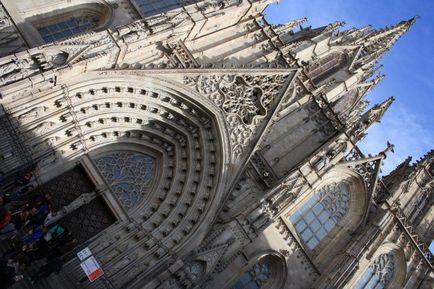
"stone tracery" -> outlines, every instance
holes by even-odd
[[[287,78],[287,75],[283,74],[265,75],[267,74],[251,75],[240,75],[224,74],[222,75],[212,75],[184,76],[184,82],[188,85],[194,87],[197,91],[205,96],[217,106],[222,109],[230,128],[230,139],[233,146],[233,156],[236,157],[240,156],[252,138],[262,119],[267,116],[272,105],[276,100],[284,82]]]
[[[134,152],[119,151],[121,152],[113,152],[97,157],[95,163],[109,183],[115,193],[120,200],[122,204],[126,209],[130,209],[142,199],[144,194],[148,193],[152,181],[155,174],[154,170],[155,166],[153,158],[150,157],[144,154],[132,153]]]

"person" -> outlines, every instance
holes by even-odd
[[[15,185],[18,186],[24,186],[30,183],[33,178],[33,174],[32,172],[28,172],[22,176],[18,176],[18,177],[15,182]]]
[[[9,288],[11,286],[19,279],[17,278],[16,277],[16,271],[14,266],[11,262],[10,260],[7,260],[1,257],[0,262],[0,288],[3,289]]]
[[[11,221],[12,215],[8,208],[4,206],[0,206],[0,230],[1,230],[7,226]]]
[[[0,171],[0,189],[2,189],[6,182],[6,180],[5,173],[2,171]]]
[[[13,223],[8,223],[7,225],[0,230],[0,240],[4,240],[9,239],[14,236],[16,235],[17,231]]]
[[[44,226],[46,226],[50,225],[57,216],[57,212],[56,212],[51,209],[50,210],[44,221]]]
[[[37,204],[37,205],[33,207],[29,210],[31,215],[28,223],[27,226],[32,227],[37,227],[43,224],[48,214],[49,207],[48,204]]]
[[[54,273],[58,274],[60,271],[64,263],[61,257],[56,254],[51,254],[47,256],[47,264],[43,265],[39,269],[35,274],[30,277],[32,284],[41,279],[48,277],[53,273]]]
[[[24,227],[30,216],[30,211],[25,208],[20,209],[22,210],[15,211],[12,215],[11,224],[12,222],[15,226],[16,230],[20,230]]]
[[[7,194],[3,194],[6,195],[8,197],[9,201],[13,201],[12,202],[20,200],[25,194],[29,194],[30,193],[34,190],[34,186],[32,185],[26,185],[26,186],[19,188],[12,192]]]

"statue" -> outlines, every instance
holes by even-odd
[[[11,22],[9,18],[5,16],[1,18],[0,19],[0,31],[6,28],[11,26]]]
[[[14,58],[11,62],[4,64],[0,67],[0,85],[5,85],[12,82],[20,80],[29,76],[38,70],[37,65],[35,68],[35,61],[27,59],[22,59]]]
[[[139,21],[137,21],[127,26],[121,31],[127,33],[120,33],[122,38],[125,43],[130,44],[128,43],[133,43],[141,39],[145,39],[146,38],[148,33],[147,32],[144,23]]]
[[[29,119],[30,120],[38,118],[41,115],[46,111],[48,110],[48,108],[44,106],[40,106],[42,107],[37,107],[30,110],[18,116],[19,119],[21,120],[25,120]]]

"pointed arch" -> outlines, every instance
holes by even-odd
[[[28,17],[27,19],[37,31],[45,43],[62,40],[69,37],[86,32],[100,30],[106,27],[111,20],[112,12],[111,6],[102,1],[94,0],[80,3],[80,1],[74,3],[74,6],[71,6],[60,9],[56,9],[45,13]]]
[[[327,55],[317,60],[312,63],[306,68],[306,72],[307,76],[311,78],[312,83],[317,86],[318,86],[342,69],[348,66],[349,61],[348,54],[341,52],[332,52]]]
[[[287,215],[287,219],[295,231],[318,267],[325,266],[330,260],[331,256],[335,256],[351,237],[351,233],[355,231],[362,222],[368,206],[368,201],[366,185],[362,178],[355,172],[349,169],[341,167],[335,167],[323,177],[322,181],[317,184],[308,195],[307,194],[297,203],[290,210]]]
[[[248,289],[252,288],[261,289],[282,289],[286,281],[287,269],[285,258],[278,253],[274,252],[268,252],[250,260],[247,266],[245,266],[244,270],[241,270],[242,274],[232,281],[230,286],[226,289]]]
[[[400,247],[392,243],[385,243],[375,253],[370,260],[363,260],[360,265],[359,270],[353,279],[353,281],[348,283],[347,288],[363,289],[374,288],[390,289],[395,288],[403,288],[406,278],[407,269],[406,266],[406,260],[404,252]]]

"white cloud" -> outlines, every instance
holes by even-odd
[[[377,125],[368,131],[368,135],[360,144],[361,149],[365,153],[375,154],[383,150],[386,146],[386,142],[389,141],[395,145],[395,153],[389,155],[385,162],[383,169],[383,174],[386,174],[392,170],[408,156],[409,151],[413,157],[413,160],[416,160],[433,148],[434,140],[434,132],[431,124],[420,115],[412,112],[404,106],[396,105],[396,107],[392,106],[390,110],[385,115],[381,123]]]

